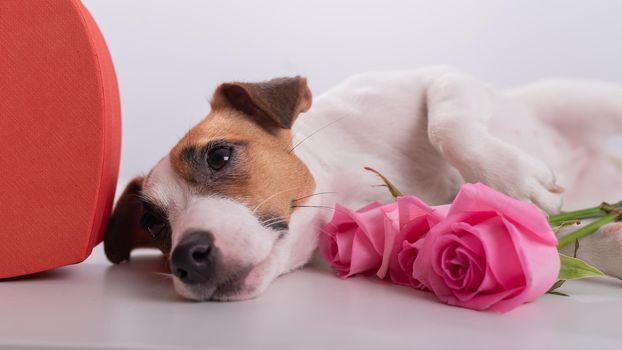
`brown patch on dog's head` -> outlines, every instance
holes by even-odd
[[[218,195],[237,200],[256,210],[257,217],[276,217],[288,220],[292,212],[292,200],[311,194],[315,186],[314,179],[305,164],[291,152],[292,144],[291,127],[300,113],[308,110],[311,105],[311,93],[303,77],[281,78],[259,83],[228,83],[220,85],[214,93],[211,112],[205,119],[192,129],[185,136],[173,149],[170,154],[173,167],[178,174],[202,194]],[[215,152],[224,152],[227,156],[227,163],[221,168],[215,169],[209,165],[210,156]]]

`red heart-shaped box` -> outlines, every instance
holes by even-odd
[[[91,16],[78,0],[21,1],[17,0],[2,0],[0,4],[0,278],[4,278],[28,274],[82,261],[89,255],[94,245],[101,241],[104,228],[110,213],[118,172],[120,154],[120,110],[117,83],[112,62],[103,38]]]

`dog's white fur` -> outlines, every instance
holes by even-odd
[[[417,195],[430,204],[449,203],[463,182],[482,182],[516,198],[532,202],[548,212],[556,212],[562,208],[562,196],[558,184],[566,188],[564,209],[591,206],[604,200],[613,201],[622,199],[622,171],[613,164],[605,149],[606,138],[622,131],[622,88],[613,84],[573,81],[548,81],[505,91],[477,80],[455,69],[446,67],[432,67],[410,71],[368,73],[355,76],[316,98],[310,111],[301,115],[294,126],[295,144],[304,139],[294,150],[310,169],[317,183],[316,192],[336,192],[310,198],[309,206],[333,206],[336,202],[354,208],[374,200],[391,201],[387,190],[377,186],[378,177],[362,169],[367,165],[381,171],[405,193]],[[166,158],[155,167],[143,190],[163,201],[175,201],[171,222],[173,233],[173,247],[186,228],[204,228],[214,232],[219,246],[229,250],[231,256],[256,266],[245,281],[246,289],[239,294],[213,297],[226,300],[246,299],[260,294],[275,277],[306,264],[315,249],[319,227],[328,221],[333,212],[323,208],[298,208],[291,217],[289,233],[281,240],[270,239],[250,208],[223,198],[194,198],[171,169],[170,163]],[[579,256],[612,275],[622,278],[622,225],[613,223],[582,243]],[[203,298],[190,292],[177,280],[175,286],[182,295],[192,298]],[[247,234],[241,234],[240,226],[245,226]]]

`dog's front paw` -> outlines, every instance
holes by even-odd
[[[607,224],[593,234],[584,238],[579,241],[579,248],[577,252],[577,257],[585,261],[599,269],[607,275],[622,279],[622,222]],[[570,253],[566,251],[563,253]]]
[[[547,165],[516,148],[500,143],[484,155],[478,156],[478,161],[474,161],[476,169],[471,170],[471,175],[474,179],[464,179],[470,182],[474,180],[484,183],[514,198],[531,202],[550,214],[557,213],[561,209],[563,188],[556,184],[555,175]]]

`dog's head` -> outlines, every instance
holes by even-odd
[[[156,246],[168,255],[175,288],[184,297],[200,300],[228,300],[249,298],[258,294],[278,274],[290,268],[285,246],[292,246],[288,225],[299,199],[311,194],[315,187],[314,179],[305,164],[293,154],[291,128],[298,115],[310,109],[312,96],[303,77],[275,79],[260,83],[227,83],[219,86],[213,95],[210,114],[187,133],[159,163],[143,178],[137,178],[131,181],[117,203],[105,235],[105,248],[108,258],[116,263],[129,259],[130,251],[137,247]]]

